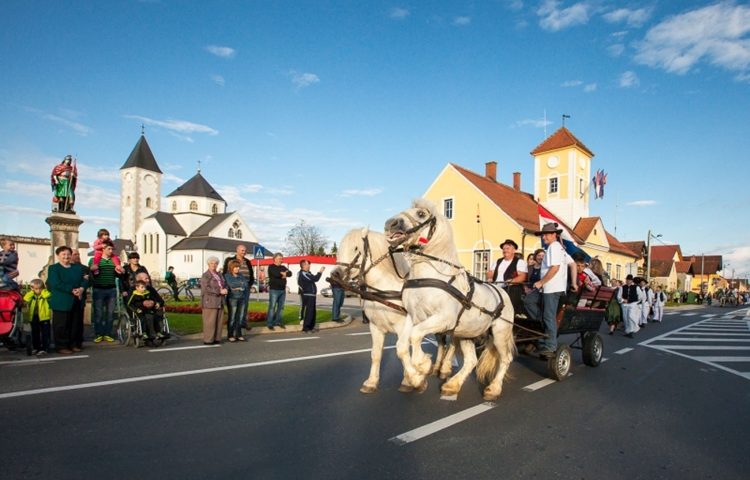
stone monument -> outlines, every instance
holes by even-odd
[[[77,184],[77,170],[76,161],[71,155],[67,155],[62,162],[54,167],[51,174],[51,186],[53,194],[52,201],[52,213],[45,221],[50,225],[51,245],[51,256],[48,264],[54,263],[55,256],[55,249],[61,246],[66,245],[77,251],[79,242],[79,228],[83,221],[73,209],[75,201],[75,191]]]

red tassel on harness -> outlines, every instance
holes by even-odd
[[[427,244],[429,240],[427,238],[423,237],[419,237],[418,242],[422,244]]]

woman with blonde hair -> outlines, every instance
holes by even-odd
[[[222,320],[223,308],[223,300],[228,292],[224,280],[217,270],[219,259],[214,256],[210,256],[207,261],[208,270],[203,274],[200,280],[201,292],[201,302],[203,326],[203,341],[205,345],[221,344],[221,340],[223,324]]]

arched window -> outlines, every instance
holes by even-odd
[[[198,209],[198,205],[196,201],[191,201],[190,204],[190,211],[197,211]]]
[[[151,208],[152,206],[152,199],[149,197],[147,197],[145,202],[146,208]]]
[[[242,233],[240,229],[237,229],[235,234],[235,238],[240,239],[242,238]]]
[[[228,237],[231,238],[235,238],[234,229],[230,228],[228,231]]]
[[[217,214],[218,212],[218,206],[217,204],[213,204],[212,207],[212,214]]]
[[[131,197],[129,196],[127,197],[126,198],[126,206],[129,207],[131,206]]]
[[[175,201],[173,201],[171,207],[173,212],[176,212],[177,210],[177,202]]]

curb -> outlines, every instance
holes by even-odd
[[[277,334],[300,333],[302,332],[302,326],[298,324],[286,324],[286,329],[279,329],[271,330],[267,327],[254,327],[249,330],[246,330],[245,334],[256,335],[272,335]],[[324,330],[344,327],[349,325],[353,322],[353,318],[349,315],[345,315],[343,322],[339,323],[329,321],[316,325],[317,329]],[[194,340],[203,338],[203,333],[194,333],[196,334],[182,335],[173,334],[173,337],[182,340]]]

